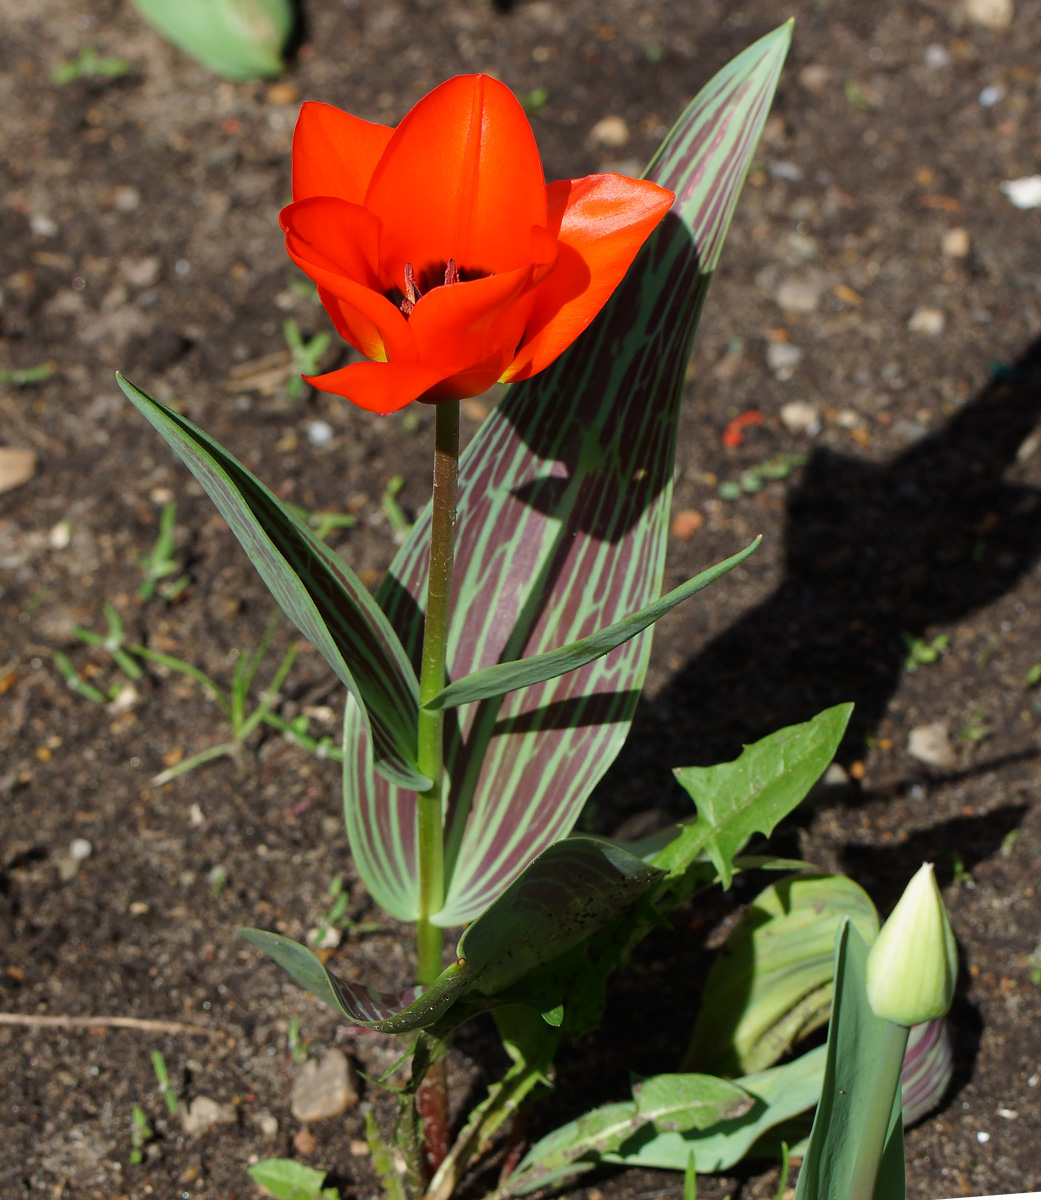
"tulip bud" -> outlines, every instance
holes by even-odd
[[[945,1015],[952,1001],[957,971],[957,951],[953,934],[931,864],[924,864],[911,881],[872,946],[867,961],[867,993],[870,1005],[877,1016],[903,1026],[910,1026]]]

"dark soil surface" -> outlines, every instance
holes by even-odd
[[[164,43],[117,0],[0,0],[0,336],[0,367],[55,366],[49,379],[24,387],[0,383],[0,444],[36,451],[35,474],[0,498],[0,1011],[28,1016],[97,1017],[89,1027],[0,1024],[0,1198],[253,1197],[245,1166],[255,1158],[291,1153],[329,1170],[345,1196],[374,1195],[360,1108],[303,1136],[289,1109],[291,1020],[312,1053],[337,1042],[371,1075],[397,1057],[391,1042],[350,1033],[232,933],[243,922],[304,937],[330,907],[329,880],[343,878],[355,922],[332,959],[339,972],[390,986],[409,980],[410,946],[356,883],[342,827],[337,769],[272,733],[163,786],[154,775],[231,735],[217,708],[185,677],[152,668],[107,709],[67,689],[52,657],[59,650],[98,688],[124,680],[108,655],[72,636],[77,622],[103,632],[102,604],[114,605],[132,639],[193,662],[227,686],[236,660],[263,636],[272,603],[221,519],[112,382],[117,367],[159,398],[173,400],[292,502],[358,518],[330,539],[367,581],[377,581],[395,549],[381,499],[396,474],[406,512],[426,499],[431,410],[379,419],[325,394],[285,397],[287,372],[281,322],[292,316],[308,337],[329,327],[285,258],[275,216],[288,191],[290,137],[300,99],[316,97],[389,124],[443,77],[482,69],[547,100],[532,118],[550,179],[610,168],[637,173],[697,87],[753,39],[795,14],[795,43],[755,168],[742,198],[694,354],[680,437],[669,586],[765,533],[765,547],[742,569],[660,623],[647,694],[625,752],[596,795],[590,823],[606,831],[650,809],[680,814],[685,801],[666,768],[733,757],[744,742],[845,699],[858,706],[840,761],[851,779],[798,816],[778,846],[854,876],[886,911],[921,860],[936,860],[963,956],[955,1011],[956,1079],[942,1108],[908,1136],[909,1194],[914,1200],[1041,1189],[1041,931],[1038,695],[1023,682],[1041,657],[1041,289],[1041,215],[1013,204],[1000,185],[1041,169],[1041,11],[1022,0],[1006,32],[984,28],[946,0],[521,0],[504,10],[478,0],[312,1],[292,74],[272,84],[223,83]],[[688,1034],[712,928],[761,884],[754,881],[690,914],[689,931],[648,945],[638,972],[619,982],[600,1038],[569,1049],[557,1093],[535,1117],[534,1133],[626,1092],[627,1074],[673,1068]],[[314,736],[337,735],[339,691],[317,654],[303,652],[281,691],[280,714],[309,713]],[[166,501],[177,500],[176,558],[189,583],[174,600],[137,600],[141,568]],[[233,1122],[190,1135],[163,1107],[149,1058],[161,1049],[178,1096],[230,1105]],[[668,1173],[604,1172],[575,1197],[680,1197],[682,1180]],[[495,1066],[479,1027],[452,1054],[454,1102],[477,1098]],[[807,456],[801,470],[733,501],[718,486],[783,451]],[[773,1197],[777,1168],[761,1165],[698,1185],[708,1199]],[[54,84],[51,71],[87,47],[129,60],[125,75]],[[141,1104],[157,1134],[139,1166],[130,1163],[132,1106]],[[210,1036],[106,1026],[112,1016],[204,1025]],[[729,419],[752,408],[766,417],[735,450],[720,441]],[[933,725],[941,746],[930,764],[908,753],[912,732]],[[908,670],[908,639],[938,639],[936,659]],[[260,686],[292,636],[283,622]],[[363,1104],[387,1102],[363,1081]],[[486,410],[467,405],[467,434]]]

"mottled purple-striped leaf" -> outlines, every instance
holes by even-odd
[[[651,166],[650,177],[676,192],[677,202],[642,250],[615,295],[583,335],[546,372],[512,387],[468,448],[461,463],[454,611],[449,648],[449,679],[565,647],[653,603],[661,593],[679,403],[694,330],[743,181],[769,108],[791,33],[787,25],[756,43],[714,77],[680,119]],[[449,787],[446,851],[447,900],[436,920],[445,926],[469,922],[500,894],[538,852],[567,834],[593,788],[622,746],[645,675],[651,636],[647,631],[590,665],[522,691],[447,712],[446,765]],[[379,904],[402,919],[418,914],[414,794],[388,786],[372,771],[366,732],[350,711],[345,724],[345,805],[349,836],[360,873]],[[377,596],[415,661],[418,657],[429,531],[428,509],[401,549]]]
[[[458,958],[425,990],[413,987],[392,995],[337,978],[310,949],[278,934],[245,927],[238,932],[277,962],[304,988],[355,1023],[387,1032],[403,1032],[430,1027],[466,993],[473,990],[489,998],[511,986],[531,971],[565,953],[584,938],[601,929],[650,890],[663,874],[606,840],[580,836],[549,846],[465,932],[458,945]]]
[[[910,1028],[901,1075],[903,1117],[905,1128],[920,1120],[940,1104],[953,1078],[953,1041],[947,1017],[941,1017]]]
[[[423,706],[435,711],[497,696],[547,681],[591,663],[639,634],[680,603],[712,583],[749,557],[762,540],[760,536],[745,549],[700,574],[639,611],[592,635],[564,647],[515,662],[502,663],[479,671],[449,685]]]
[[[178,413],[150,397],[117,374],[118,385],[192,472],[218,508],[284,612],[321,652],[346,688],[362,704],[374,747],[374,767],[385,779],[406,787],[422,787],[429,783],[415,767],[419,687],[411,663],[388,619],[352,571],[276,497],[219,444]]]

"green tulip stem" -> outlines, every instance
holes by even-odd
[[[420,705],[431,699],[444,688],[451,603],[459,448],[459,401],[448,401],[435,405],[436,422],[429,574],[420,681]],[[442,970],[443,931],[430,920],[444,905],[443,789],[444,713],[419,709],[417,765],[420,771],[434,782],[428,790],[418,795],[419,914],[417,924],[417,981],[429,986]]]
[[[861,1133],[860,1145],[855,1160],[848,1200],[874,1200],[877,1177],[885,1148],[894,1099],[899,1093],[901,1086],[901,1073],[909,1032],[908,1027],[887,1021],[883,1043],[873,1080],[865,1082],[865,1086],[870,1086],[876,1099],[865,1127]]]

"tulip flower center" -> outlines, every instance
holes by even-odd
[[[443,268],[443,279],[437,279],[442,267],[424,270],[422,278],[418,280],[412,263],[406,262],[404,270],[404,289],[399,305],[401,312],[408,317],[423,294],[435,287],[452,285],[461,281],[462,277],[454,259],[450,258]]]

